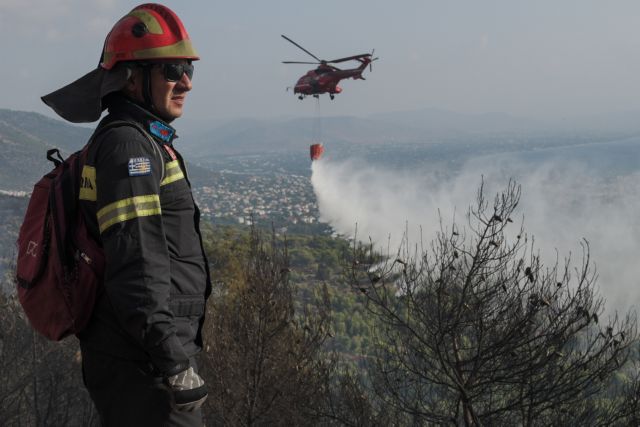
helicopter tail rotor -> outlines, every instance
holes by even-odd
[[[378,57],[374,57],[374,55],[375,49],[372,49],[370,63],[369,61],[369,65],[370,73],[372,70],[372,65],[373,61],[377,60],[380,58]]]

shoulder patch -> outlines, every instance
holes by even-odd
[[[166,125],[161,122],[156,120],[149,123],[149,129],[150,133],[159,138],[163,141],[167,142],[171,140],[175,131],[170,127]]]
[[[151,174],[151,163],[149,158],[145,157],[138,157],[134,158],[130,158],[128,162],[128,170],[129,176],[142,176]]]

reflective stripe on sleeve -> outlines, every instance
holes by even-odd
[[[166,185],[184,178],[184,175],[180,167],[178,159],[170,162],[166,163],[165,168],[165,177],[160,184],[162,186]]]
[[[137,196],[117,201],[105,206],[97,212],[97,217],[100,233],[104,232],[106,229],[115,224],[139,217],[157,215],[161,215],[161,208],[159,196],[156,193],[151,195]]]

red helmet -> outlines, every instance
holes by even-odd
[[[190,38],[181,21],[175,13],[165,6],[158,4],[149,3],[138,6],[116,23],[106,38],[102,55],[100,66],[105,69],[109,70],[117,63],[123,61],[165,59],[185,59],[198,60],[199,56],[192,45]]]

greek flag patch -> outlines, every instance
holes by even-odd
[[[143,176],[151,174],[151,166],[150,159],[146,157],[138,157],[134,158],[130,158],[128,164],[128,170],[129,176]]]

